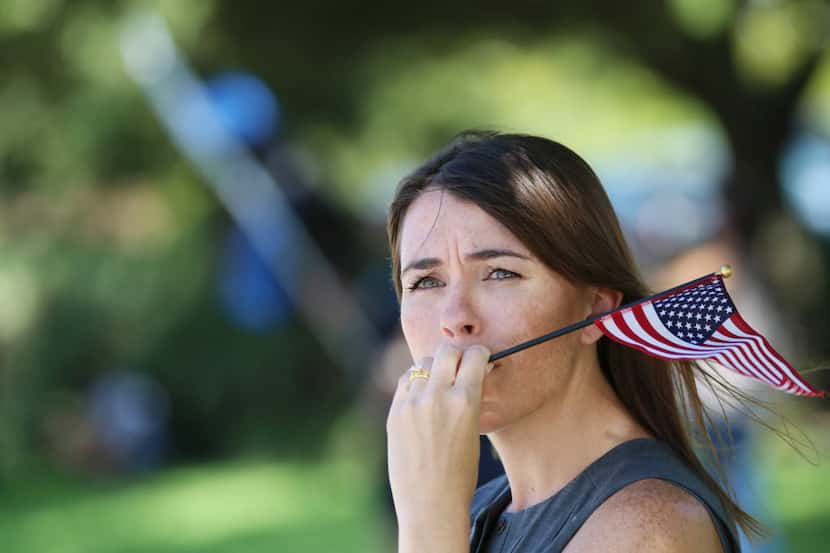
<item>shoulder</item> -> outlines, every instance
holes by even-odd
[[[502,474],[479,487],[475,492],[471,504],[471,513],[474,517],[482,510],[488,507],[504,493],[508,486],[506,476]]]
[[[624,487],[610,497],[595,510],[565,548],[566,553],[581,553],[605,551],[656,553],[720,553],[722,549],[717,530],[707,508],[693,495],[669,482],[657,479],[644,479]]]

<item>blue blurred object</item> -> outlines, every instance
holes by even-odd
[[[104,374],[96,380],[90,393],[89,406],[89,417],[101,441],[113,456],[120,469],[130,472],[144,472],[158,467],[163,461],[167,451],[167,423],[169,407],[167,395],[159,384],[146,375],[132,371],[113,371]]]
[[[220,271],[220,293],[223,304],[231,318],[242,327],[259,332],[263,332],[280,325],[291,316],[293,309],[290,299],[267,265],[238,227],[233,227],[225,243],[225,250]],[[293,265],[291,251],[285,246],[285,233],[278,233],[271,238],[274,242],[275,259],[280,259],[279,263]]]
[[[221,73],[210,79],[206,86],[208,94],[226,128],[240,140],[252,147],[262,147],[275,139],[279,131],[281,121],[279,105],[275,96],[268,86],[260,79],[250,74],[239,72]]]
[[[693,125],[679,127],[648,134],[633,141],[614,155],[595,162],[597,170],[631,246],[640,261],[646,264],[659,262],[712,238],[722,227],[725,209],[721,193],[721,186],[731,164],[729,151],[723,139],[715,129]],[[643,151],[653,152],[652,156],[642,156]]]
[[[799,219],[812,231],[825,237],[830,237],[830,142],[827,138],[815,135],[801,135],[791,143],[781,163],[781,179],[785,197]]]

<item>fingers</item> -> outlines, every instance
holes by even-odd
[[[435,353],[435,357],[432,364],[430,379],[430,385],[434,388],[449,388],[453,383],[455,379],[459,362],[462,356],[462,351],[458,348],[449,344],[441,344]]]
[[[483,379],[492,367],[492,363],[487,363],[491,352],[485,346],[475,345],[466,349],[461,360],[456,377],[455,383],[455,387],[466,388],[475,393],[479,397],[482,387]]]
[[[411,393],[416,393],[425,388],[431,378],[431,367],[433,364],[433,359],[430,357],[425,357],[413,365],[407,373],[407,390]],[[426,377],[421,376],[417,377],[412,376],[413,371],[426,372]]]
[[[411,391],[417,391],[426,386],[428,379],[420,378],[412,379],[410,375],[413,369],[423,369],[429,371],[433,363],[433,358],[429,357],[425,357],[411,366],[408,370],[403,372],[399,378],[393,398],[391,407],[393,408]]]
[[[428,357],[423,358],[400,376],[392,403],[393,410],[405,397],[413,398],[419,395],[425,390],[429,389],[433,390],[448,389],[452,387],[467,389],[475,396],[480,395],[483,378],[492,367],[488,362],[490,352],[488,348],[478,345],[472,346],[463,351],[450,344],[442,344],[436,352],[434,358]],[[429,378],[411,378],[411,369],[423,369],[429,372]]]

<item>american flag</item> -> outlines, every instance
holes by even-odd
[[[802,396],[825,397],[826,392],[812,388],[768,342],[764,337],[747,324],[738,312],[724,285],[722,275],[714,273],[685,285],[651,297],[598,318],[594,323],[611,339],[656,357],[673,360],[711,359],[723,366],[746,376],[757,379],[783,391]]]

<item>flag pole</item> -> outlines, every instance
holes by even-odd
[[[660,297],[700,283],[706,280],[720,276],[728,279],[733,273],[732,267],[727,264],[721,265],[720,272],[714,272],[668,289],[628,303],[606,312],[594,315],[583,320],[503,350],[491,355],[488,362],[493,362],[515,353],[587,326],[599,319],[611,314]]]

